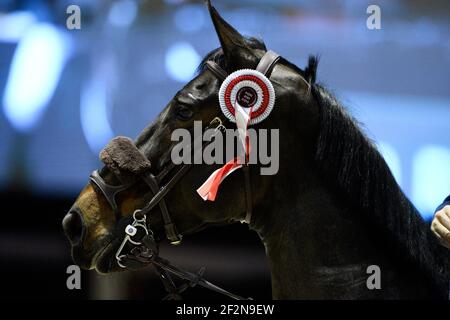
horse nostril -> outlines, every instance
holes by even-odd
[[[72,245],[80,244],[79,243],[83,234],[83,230],[84,228],[82,218],[80,214],[78,212],[74,211],[70,211],[64,218],[62,222],[63,228],[65,233]]]

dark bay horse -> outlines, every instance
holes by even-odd
[[[270,176],[259,175],[259,165],[250,165],[253,214],[249,227],[257,232],[265,246],[271,272],[273,297],[277,299],[370,299],[447,298],[450,262],[449,251],[440,245],[416,210],[400,189],[382,156],[362,132],[357,123],[324,87],[316,83],[317,58],[311,57],[306,68],[301,69],[283,59],[276,64],[270,77],[276,93],[276,105],[269,117],[253,127],[280,130],[279,159],[279,172]],[[205,65],[207,61],[213,61],[229,73],[239,69],[254,69],[266,51],[264,43],[258,40],[245,38],[219,16],[216,10],[208,5],[221,46],[206,56],[196,77],[178,92],[155,121],[142,131],[134,143],[150,161],[153,174],[161,172],[170,160],[170,151],[175,144],[171,140],[171,132],[177,128],[192,129],[194,120],[202,120],[206,124],[219,114],[218,97],[220,81]],[[114,256],[124,235],[122,220],[129,218],[135,210],[144,206],[153,195],[145,183],[138,182],[116,196],[120,214],[116,215],[102,193],[91,183],[84,188],[62,224],[71,243],[73,259],[81,267],[105,273],[121,270]],[[196,194],[196,189],[219,166],[202,164],[193,166],[173,187],[165,197],[168,209],[180,234],[187,235],[207,226],[244,220],[246,212],[246,200],[243,194],[243,180],[239,173],[233,174],[223,182],[216,202],[204,201]],[[370,290],[367,286],[367,268],[372,265],[379,266],[382,288]],[[148,218],[153,230],[162,237],[164,233],[160,207],[156,206]],[[101,172],[103,179],[113,185],[118,183],[112,171],[105,167]]]

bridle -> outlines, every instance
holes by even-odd
[[[175,165],[172,161],[164,167],[155,177],[149,170],[137,175],[149,188],[153,196],[147,204],[133,213],[133,222],[125,227],[125,236],[116,254],[116,261],[121,268],[134,269],[150,264],[154,265],[158,274],[162,281],[170,299],[181,299],[180,293],[190,287],[198,285],[239,300],[244,299],[210,283],[202,277],[204,268],[196,274],[181,270],[175,267],[158,255],[158,246],[151,228],[146,219],[152,209],[159,207],[164,225],[165,234],[171,244],[180,244],[183,235],[179,234],[166,205],[165,197],[187,172],[191,168],[192,164]],[[116,200],[116,195],[130,188],[133,183],[123,183],[119,185],[112,185],[105,182],[97,169],[90,176],[90,180],[102,193],[113,210],[117,221],[122,219],[121,213]],[[249,164],[245,163],[242,167],[244,175],[246,213],[245,222],[251,224],[252,208],[252,199]],[[274,66],[281,57],[273,51],[267,51],[258,63],[257,70],[269,78]],[[226,128],[228,120],[216,116],[207,126],[205,131],[211,130],[213,135]],[[229,74],[213,61],[207,61],[206,66],[222,83]],[[169,274],[171,274],[188,281],[178,288]],[[203,147],[214,140],[209,139],[201,146]],[[127,254],[125,249],[130,246],[133,247]],[[194,152],[201,152],[201,150],[194,150]],[[174,172],[169,179],[168,175]],[[161,185],[167,178],[167,182]]]

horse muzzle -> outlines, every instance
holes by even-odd
[[[85,227],[81,213],[76,209],[72,208],[66,215],[63,219],[62,224],[63,229],[66,236],[70,242],[72,246],[76,246],[82,243],[85,233]]]
[[[83,247],[83,243],[86,233],[86,227],[81,214],[77,208],[73,208],[64,216],[62,223],[63,230],[71,245],[71,250],[72,260],[83,269],[88,269],[92,268],[92,258],[88,256]]]

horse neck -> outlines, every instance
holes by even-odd
[[[341,298],[344,293],[338,291],[334,291],[332,283],[340,282],[339,277],[346,272],[353,274],[361,280],[365,287],[366,269],[374,261],[379,262],[381,257],[376,257],[376,249],[368,243],[367,230],[361,222],[351,217],[355,212],[351,214],[340,205],[340,200],[326,189],[313,172],[303,173],[301,178],[295,180],[291,176],[291,181],[303,181],[288,190],[280,184],[275,193],[270,196],[271,202],[264,203],[255,210],[254,219],[251,226],[259,235],[266,248],[266,253],[271,273],[272,291],[273,297],[277,299],[330,298]]]
[[[284,177],[279,177],[280,185],[270,197],[270,201],[264,202],[256,208],[253,221],[251,226],[259,235],[265,246],[271,272],[273,298],[291,298],[322,297],[327,296],[311,280],[317,269],[324,265],[343,264],[350,264],[346,257],[344,239],[343,234],[354,232],[355,224],[343,221],[343,214],[334,196],[330,194],[313,172],[304,172],[297,180],[292,177],[287,181],[302,181],[297,185],[293,185],[287,190]],[[342,246],[340,261],[334,261],[334,254],[329,251],[331,243],[335,248]]]
[[[343,203],[341,198],[329,190],[312,170],[301,173],[301,177],[287,179],[281,174],[274,192],[255,208],[251,228],[258,233],[265,247],[271,273],[272,289],[273,297],[277,299],[328,298],[356,298],[369,299],[373,298],[430,297],[436,294],[435,290],[429,286],[429,282],[423,273],[397,259],[386,250],[390,245],[382,234],[371,228],[361,213],[350,209]],[[390,285],[390,292],[379,290],[368,290],[366,284],[368,276],[367,270],[370,265],[383,266],[383,281]],[[292,185],[287,189],[285,181],[302,181],[296,185]],[[411,283],[411,278],[417,279]]]

